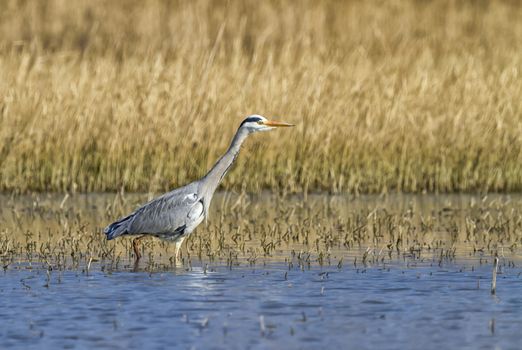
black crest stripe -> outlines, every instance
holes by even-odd
[[[257,122],[263,120],[259,117],[249,117],[247,118],[242,122],[240,126],[241,126],[246,123],[249,122]]]

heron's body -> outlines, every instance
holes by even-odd
[[[241,145],[251,132],[268,130],[277,126],[291,126],[290,124],[267,121],[264,117],[253,115],[244,120],[236,133],[228,150],[218,161],[205,177],[160,196],[142,206],[129,215],[109,225],[104,231],[108,240],[125,235],[150,235],[166,240],[174,241],[176,245],[176,258],[178,257],[179,247],[185,238],[208,216],[208,212],[212,197],[224,176],[231,166],[240,150]],[[139,238],[134,240],[134,248],[137,259],[141,258],[138,248]]]
[[[119,221],[115,222],[106,229],[107,238],[112,239],[122,235],[133,235],[146,233],[164,239],[175,240],[191,232],[204,218],[204,212],[202,198],[198,197],[198,183],[195,182],[174,190],[163,195],[147,203],[128,216]]]

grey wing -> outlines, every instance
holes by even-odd
[[[202,199],[198,197],[197,191],[197,187],[192,186],[188,186],[166,194],[144,205],[135,212],[133,219],[129,226],[128,231],[131,234],[148,233],[148,234],[169,235],[177,233],[182,233],[193,220],[193,216],[203,215],[203,212],[198,209],[202,206]]]

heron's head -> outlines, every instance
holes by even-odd
[[[245,128],[251,133],[261,131],[268,131],[278,127],[290,127],[295,125],[283,122],[270,120],[260,115],[252,115],[243,120],[239,128]]]

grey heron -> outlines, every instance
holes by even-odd
[[[176,262],[179,262],[179,253],[181,244],[208,215],[209,207],[214,193],[225,175],[235,160],[240,150],[241,145],[250,134],[261,131],[268,131],[278,127],[289,127],[294,125],[288,123],[268,120],[264,117],[259,115],[250,115],[241,123],[227,151],[208,172],[204,177],[193,182],[164,194],[143,205],[130,214],[107,226],[104,230],[108,241],[120,236],[133,235],[138,237],[133,240],[133,248],[137,261],[142,257],[139,248],[140,240],[147,236],[154,236],[158,238],[175,242]]]

